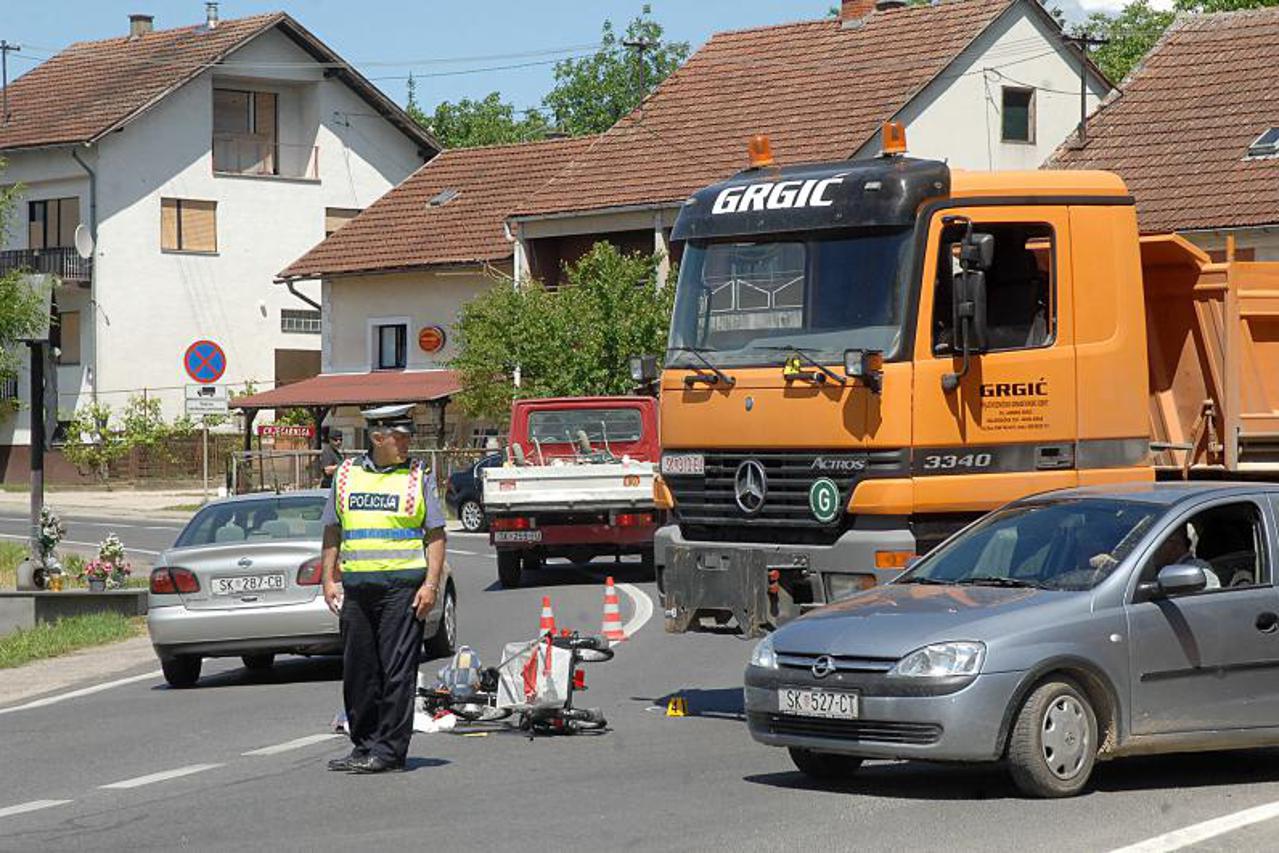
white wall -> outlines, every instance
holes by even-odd
[[[1230,232],[1235,236],[1237,250],[1254,249],[1256,261],[1279,261],[1279,227],[1238,228],[1232,232],[1222,231],[1207,231],[1181,232],[1183,236],[1202,249],[1209,252],[1216,251],[1225,252],[1227,237]]]
[[[1060,36],[1022,3],[1010,8],[894,118],[906,124],[909,153],[916,157],[946,160],[952,167],[980,170],[1036,169],[1077,126],[1079,119],[1079,65],[1061,46]],[[1035,143],[1001,142],[1002,86],[1034,87]],[[1091,113],[1106,93],[1101,81],[1090,75],[1087,109]],[[878,135],[856,152],[858,157],[876,156],[881,148]]]

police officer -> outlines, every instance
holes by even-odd
[[[324,598],[329,607],[339,615],[344,644],[343,694],[353,749],[349,755],[328,762],[330,770],[376,773],[403,769],[411,736],[418,661],[426,616],[437,600],[445,553],[444,520],[428,468],[419,462],[408,462],[408,444],[412,432],[411,405],[383,407],[362,411],[368,425],[370,448],[365,457],[345,461],[337,468],[326,512],[322,558]]]

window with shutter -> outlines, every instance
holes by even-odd
[[[60,353],[57,360],[59,365],[75,365],[81,362],[80,329],[80,311],[69,311],[58,314],[58,324],[60,339],[59,347]]]
[[[163,198],[161,202],[161,247],[163,251],[212,253],[217,251],[216,227],[216,201]]]

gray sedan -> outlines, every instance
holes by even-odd
[[[343,650],[337,618],[328,610],[322,594],[320,560],[323,529],[321,517],[328,494],[326,489],[277,494],[243,495],[211,503],[198,512],[180,534],[173,547],[162,553],[150,577],[148,629],[167,682],[174,687],[190,687],[198,681],[204,657],[239,656],[250,671],[271,668],[276,654],[338,654]],[[452,653],[457,631],[457,591],[446,566],[444,592],[427,618],[424,656],[441,657]]]
[[[851,773],[867,758],[1006,762],[1017,787],[1033,796],[1069,796],[1083,789],[1097,760],[1127,755],[1279,745],[1279,592],[1275,588],[1279,487],[1267,485],[1162,484],[1072,490],[1028,498],[994,512],[957,534],[894,581],[811,612],[758,643],[746,673],[745,701],[751,735],[764,744],[787,747],[798,769],[813,777],[832,778]]]

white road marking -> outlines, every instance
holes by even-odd
[[[43,809],[61,805],[69,804],[74,801],[62,799],[64,800],[37,800],[4,808],[0,808],[0,818],[36,811]]]
[[[44,707],[70,699],[86,696],[119,686],[155,678],[162,675],[162,670],[156,670],[151,672],[99,684],[62,694],[58,694],[29,702],[25,704],[6,708],[0,708],[0,715],[26,710]]]
[[[101,543],[88,542],[71,540],[62,540],[61,543],[67,545],[75,545],[96,548],[100,547]],[[153,556],[157,556],[162,552],[131,547],[126,546],[126,552],[142,554]],[[11,534],[0,534],[0,538],[23,541],[27,541],[30,537],[25,535]]]
[[[1192,825],[1116,850],[1111,853],[1168,853],[1247,826],[1279,817],[1279,802],[1273,802]]]
[[[635,611],[632,617],[623,627],[623,632],[628,638],[645,625],[653,615],[654,609],[652,601],[644,591],[630,583],[616,584],[616,588],[626,594],[632,601]]]
[[[447,549],[447,553],[459,555],[472,556],[478,556],[477,552],[467,550],[459,549]]]
[[[262,756],[273,755],[300,748],[339,737],[337,733],[325,733],[301,737],[283,743],[248,751],[241,754],[243,756]]]
[[[213,763],[209,764],[196,764],[133,778],[114,783],[99,786],[100,789],[130,789],[190,775],[224,766],[220,763]]]

